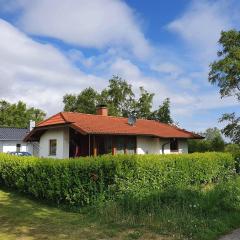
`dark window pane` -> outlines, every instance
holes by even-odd
[[[16,152],[20,152],[21,150],[21,144],[16,144]]]
[[[56,155],[57,145],[57,140],[55,139],[53,139],[49,141],[49,155],[51,156],[55,156]]]
[[[178,140],[176,139],[170,139],[170,150],[173,151],[178,151]]]
[[[126,148],[127,154],[134,154],[135,152],[136,145],[136,141],[135,138],[131,137],[128,137],[126,140]]]
[[[104,151],[105,149],[105,154],[113,153],[112,152],[112,140],[111,136],[106,136],[104,139],[104,146],[105,144],[104,149],[105,147]]]
[[[121,136],[117,137],[116,138],[116,153],[119,154],[124,154],[125,142],[125,141],[124,137],[119,137]]]

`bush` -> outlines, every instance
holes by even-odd
[[[228,144],[227,146],[226,144],[225,151],[226,152],[227,152],[231,153],[235,160],[235,167],[237,172],[240,173],[240,144]]]
[[[131,197],[139,199],[143,198],[155,192],[177,187],[190,185],[197,186],[208,183],[221,181],[229,178],[234,175],[234,161],[232,156],[227,153],[198,153],[194,154],[168,155],[119,155],[115,156],[107,155],[94,158],[90,157],[75,159],[56,160],[50,159],[42,159],[31,157],[20,157],[4,154],[0,154],[0,183],[8,187],[14,188],[20,191],[31,195],[37,198],[59,203],[82,206],[92,204],[99,200],[101,202],[107,199],[113,199]]]

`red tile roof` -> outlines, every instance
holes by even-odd
[[[67,124],[71,127],[84,134],[101,134],[124,135],[145,135],[158,137],[163,138],[203,138],[198,135],[176,127],[171,125],[162,123],[152,120],[137,119],[136,124],[132,126],[128,124],[128,119],[121,117],[105,116],[89,114],[78,113],[72,112],[61,112],[39,123],[35,129],[35,130],[40,129],[51,126]]]

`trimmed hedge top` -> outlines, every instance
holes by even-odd
[[[14,188],[31,195],[37,198],[59,203],[82,206],[90,204],[101,199],[115,198],[122,194],[134,193],[139,195],[154,191],[164,190],[166,188],[191,185],[197,185],[214,182],[218,182],[231,177],[235,174],[234,160],[230,153],[195,153],[193,154],[165,155],[108,155],[96,157],[89,157],[74,159],[57,160],[51,159],[43,159],[32,157],[20,157],[4,154],[0,154],[0,183],[8,187]]]

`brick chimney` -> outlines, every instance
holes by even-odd
[[[98,105],[97,108],[96,113],[97,115],[108,116],[108,109],[106,105]]]

